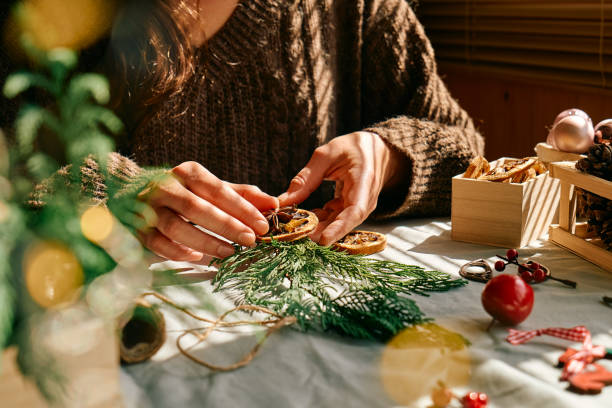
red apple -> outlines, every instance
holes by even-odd
[[[525,320],[529,315],[533,307],[534,299],[534,295],[531,286],[518,276],[507,274],[502,274],[490,280],[483,290],[481,298],[484,309],[495,319],[503,324],[510,325],[515,325]]]

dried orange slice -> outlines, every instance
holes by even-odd
[[[385,249],[387,240],[385,235],[375,232],[355,230],[347,234],[333,245],[333,248],[337,250],[346,252],[354,255],[356,254],[367,255],[379,252]]]
[[[490,169],[490,164],[483,156],[478,156],[472,160],[468,168],[462,177],[476,179],[483,174],[488,172]]]
[[[509,160],[482,175],[478,178],[479,180],[498,181],[504,181],[511,178],[518,173],[525,171],[536,163],[536,159],[531,157],[518,160]]]
[[[273,239],[280,241],[294,241],[305,237],[313,231],[318,224],[318,220],[317,215],[309,211],[297,208],[292,206],[262,212],[269,224],[269,230],[267,234],[257,237],[257,242],[269,242]]]

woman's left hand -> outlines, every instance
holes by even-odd
[[[364,221],[376,208],[379,195],[383,189],[390,189],[401,180],[403,170],[407,163],[405,156],[389,147],[376,133],[360,131],[335,138],[316,149],[307,165],[293,178],[287,191],[278,197],[281,206],[299,204],[318,188],[323,180],[336,180],[336,189],[334,198],[321,209],[314,210],[320,221],[319,225],[310,237],[322,245],[331,245]]]

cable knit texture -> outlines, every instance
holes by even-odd
[[[253,184],[276,196],[287,188],[292,177],[306,164],[315,148],[336,136],[364,129],[378,134],[391,146],[404,154],[411,163],[404,190],[391,196],[396,202],[379,203],[378,216],[446,214],[450,212],[451,177],[467,168],[471,158],[483,152],[484,143],[467,114],[450,95],[437,73],[434,53],[425,33],[406,0],[242,0],[223,28],[198,51],[198,69],[182,92],[161,104],[152,117],[138,127],[127,144],[130,155],[138,165],[171,167],[190,160],[199,162],[220,178],[231,182]],[[122,174],[127,184],[132,176],[140,173],[126,157],[114,155],[110,159],[111,174]],[[316,204],[321,205],[326,196],[318,195]]]

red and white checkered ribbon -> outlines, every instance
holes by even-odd
[[[511,344],[516,345],[524,343],[537,336],[543,335],[547,335],[577,342],[581,340],[583,344],[581,349],[569,358],[562,373],[561,380],[567,380],[574,375],[579,373],[585,369],[587,365],[591,363],[597,358],[603,358],[606,354],[606,349],[602,346],[593,346],[590,333],[584,326],[577,326],[573,328],[550,328],[527,331],[522,331],[509,329],[509,335],[505,338]]]

